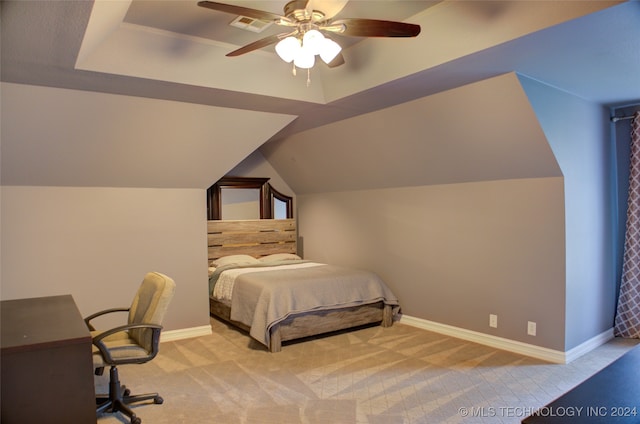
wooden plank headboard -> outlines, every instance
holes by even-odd
[[[259,219],[257,220],[208,220],[208,261],[213,260],[223,256],[235,254],[248,254],[255,257],[259,257],[275,253],[297,253],[297,235],[295,219]]]

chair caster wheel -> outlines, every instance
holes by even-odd
[[[155,398],[154,396],[153,402],[154,400],[154,404],[161,404],[165,401],[164,400],[161,396],[156,396]]]
[[[141,418],[137,417],[135,417],[131,419],[131,424],[141,424],[142,422]]]
[[[122,394],[122,395],[126,397],[127,395],[128,397],[131,393],[130,389],[126,388],[124,388],[124,390]]]

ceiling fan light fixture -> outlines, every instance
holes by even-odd
[[[299,37],[289,36],[278,42],[275,47],[276,52],[281,59],[287,63],[293,62],[296,67],[304,69],[308,69],[314,66],[315,62],[315,56],[318,55],[325,63],[329,64],[342,50],[340,45],[334,41],[325,37],[320,31],[314,30],[308,30],[301,39]]]
[[[285,38],[276,44],[275,48],[276,52],[281,59],[287,63],[291,62],[297,57],[300,52],[302,48],[300,40],[298,38],[291,36]]]
[[[294,60],[294,65],[299,68],[304,69],[309,69],[313,67],[315,63],[315,56],[312,52],[307,49],[303,46],[298,52]]]
[[[312,29],[304,33],[303,40],[303,47],[315,55],[320,54],[322,48],[323,42],[325,38],[321,32],[315,29]]]
[[[342,51],[341,46],[336,42],[328,38],[324,38],[321,47],[320,56],[323,61],[328,64],[334,60],[337,55]]]
[[[293,75],[297,66],[306,69],[313,68],[316,54],[332,68],[342,65],[345,61],[341,54],[341,48],[336,42],[325,37],[323,33],[338,34],[351,37],[417,37],[421,30],[420,25],[384,20],[361,18],[335,18],[349,0],[330,0],[337,4],[331,6],[330,15],[315,9],[316,0],[291,0],[286,3],[283,15],[247,7],[207,0],[199,0],[198,6],[221,12],[239,15],[238,20],[245,25],[253,19],[290,28],[289,34],[273,34],[239,48],[225,55],[234,57],[275,44],[275,48],[279,57],[287,63],[293,62]]]

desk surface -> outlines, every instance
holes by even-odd
[[[0,319],[3,324],[0,329],[1,338],[0,345],[4,353],[53,347],[62,344],[85,343],[92,338],[71,295],[56,296],[13,300],[7,300],[0,302]]]

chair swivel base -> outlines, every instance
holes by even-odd
[[[133,403],[149,400],[153,400],[154,404],[163,404],[163,398],[156,393],[152,393],[137,395],[131,395],[130,390],[120,383],[117,369],[114,365],[110,367],[109,395],[96,396],[96,412],[101,413],[105,412],[112,413],[120,412],[129,417],[131,424],[141,424],[142,420],[133,412],[129,405]]]

